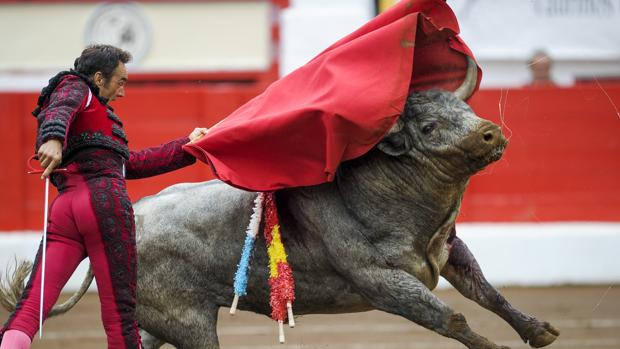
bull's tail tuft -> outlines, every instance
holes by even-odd
[[[10,279],[8,276],[5,280],[0,279],[0,303],[7,311],[12,312],[15,310],[17,304],[20,299],[25,287],[25,281],[32,269],[32,263],[28,261],[23,261],[19,264],[16,259],[15,263],[16,267],[11,273],[8,267],[4,275],[10,275]]]

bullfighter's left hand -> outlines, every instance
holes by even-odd
[[[196,128],[189,134],[190,142],[192,143],[194,142],[208,133],[208,129],[206,128]]]

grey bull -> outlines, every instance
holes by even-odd
[[[366,155],[341,164],[334,182],[315,186],[282,190],[275,194],[285,244],[296,283],[295,314],[356,312],[377,309],[399,315],[440,334],[458,340],[470,349],[505,348],[472,331],[462,314],[456,313],[431,292],[441,275],[464,295],[507,321],[524,341],[535,348],[551,344],[560,334],[554,327],[512,307],[502,295],[487,282],[472,254],[455,233],[455,221],[470,176],[501,157],[507,143],[498,126],[477,116],[462,99],[471,93],[475,79],[471,63],[466,83],[455,93],[436,90],[414,93],[409,97],[403,114],[385,138]],[[144,198],[135,204],[139,263],[137,316],[145,349],[158,348],[166,342],[183,349],[219,348],[216,331],[218,307],[230,306],[233,296],[233,279],[256,194],[235,189],[219,181],[174,185],[153,196]],[[249,276],[248,295],[241,298],[238,308],[269,316],[268,256],[264,248],[256,248]],[[62,313],[74,304],[79,295],[54,312]],[[258,237],[257,246],[264,245],[263,237]]]

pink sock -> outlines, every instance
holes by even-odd
[[[26,334],[18,330],[9,330],[4,333],[2,341],[0,345],[0,349],[27,349],[30,347],[31,341],[30,337]]]

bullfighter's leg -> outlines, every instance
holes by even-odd
[[[74,271],[85,256],[83,246],[61,235],[49,232],[46,254],[45,289],[44,294],[44,321],[49,312],[56,302],[62,289]],[[34,338],[39,328],[40,295],[41,285],[41,272],[42,268],[41,257],[42,252],[41,245],[36,256],[30,278],[20,300],[15,309],[0,332],[0,343],[3,333],[8,330],[18,330],[26,334],[30,339]]]
[[[458,239],[454,229],[448,241],[450,252],[448,261],[441,273],[458,291],[466,297],[473,300],[485,308],[497,314],[510,324],[518,333],[523,340],[531,346],[537,348],[551,344],[559,335],[559,331],[546,322],[542,322],[530,316],[523,313],[511,306],[508,302],[485,278],[476,260],[463,241]]]
[[[74,192],[59,195],[52,204],[50,212],[47,243],[46,247],[44,305],[44,321],[49,312],[56,302],[60,293],[76,268],[85,257],[85,251],[79,235],[75,229],[72,217],[70,213]],[[0,332],[0,342],[2,341],[3,333],[8,330],[17,330],[26,334],[29,338],[33,338],[39,329],[39,321],[42,263],[42,244],[37,253],[29,280],[15,309]]]
[[[135,316],[136,302],[136,265],[135,228],[131,203],[126,194],[123,180],[107,177],[99,177],[87,181],[88,190],[82,190],[79,200],[74,206],[77,227],[84,237],[87,252],[96,279],[101,307],[101,315],[108,342],[108,349],[140,349],[140,340],[138,328]]]

